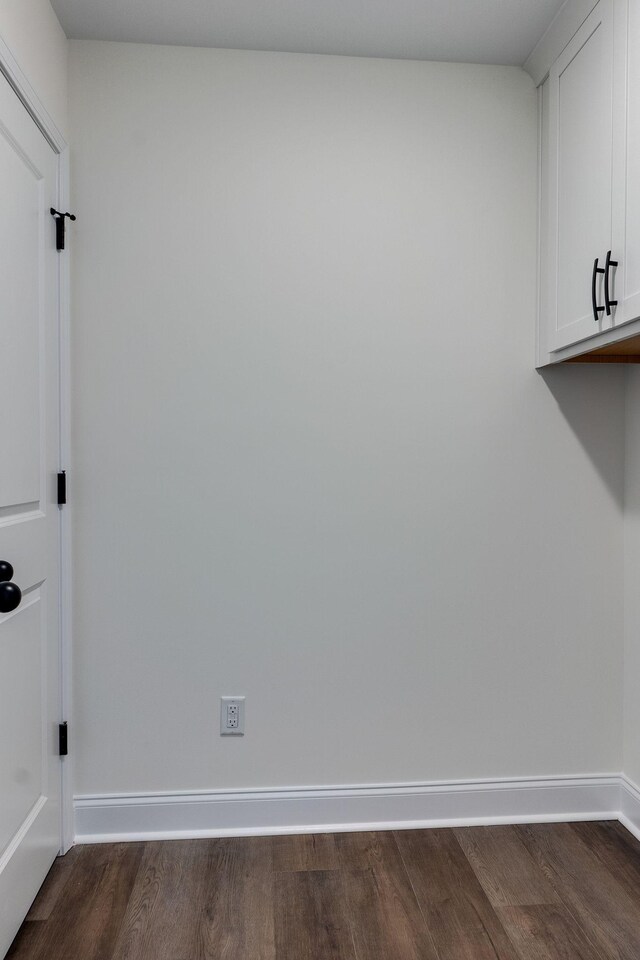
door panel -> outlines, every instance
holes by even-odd
[[[0,616],[0,958],[4,955],[60,847],[60,759],[57,755],[56,732],[60,714],[59,581],[59,509],[54,501],[55,478],[59,465],[59,393],[58,262],[50,206],[57,206],[58,159],[6,81],[0,77],[0,384],[2,456],[0,463],[0,558],[14,565],[14,581],[22,590],[22,601],[15,611]]]
[[[0,356],[0,409],[13,411],[2,426],[3,456],[0,478],[0,504],[2,508],[23,503],[33,503],[40,499],[40,413],[39,406],[40,306],[39,249],[44,207],[43,175],[33,167],[7,129],[0,127],[0,263],[11,264],[11,282],[2,293],[3,318],[11,318],[10,324],[2,323],[3,350]]]
[[[3,816],[0,825],[0,849],[5,849],[23,822],[25,810],[29,812],[47,788],[43,782],[42,759],[42,745],[43,725],[41,691],[32,678],[42,676],[46,652],[42,643],[43,633],[41,596],[39,589],[28,595],[23,601],[20,612],[9,615],[3,626],[0,648],[0,677],[11,676],[12,682],[2,706],[3,720],[8,721],[11,716],[22,716],[22,723],[12,728],[12,736],[0,737],[0,770],[16,772],[7,780],[3,787]]]
[[[611,325],[611,319],[602,311],[595,322],[591,299],[591,281],[594,259],[598,257],[602,266],[607,251],[611,246],[612,227],[613,79],[613,0],[601,0],[549,72],[549,147],[551,160],[549,169],[550,329],[550,347],[556,349],[595,335]],[[602,278],[598,274],[597,302],[603,304]]]

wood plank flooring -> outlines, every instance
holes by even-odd
[[[258,838],[155,842],[77,847],[55,863],[9,953],[10,960],[640,960],[640,845],[620,824],[609,822]]]

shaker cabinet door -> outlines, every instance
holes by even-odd
[[[616,189],[613,194],[614,202],[614,258],[620,262],[614,274],[612,297],[618,301],[613,316],[614,327],[619,327],[640,317],[640,3],[617,0],[616,15],[621,35],[619,47],[626,46],[626,56],[616,55],[616,78],[622,69],[623,75],[616,82],[614,105],[621,99],[625,101],[626,110],[621,120],[614,113],[614,144],[622,143],[622,149],[616,150],[615,165],[615,183],[622,182],[622,189]],[[623,129],[619,138],[615,133],[616,123]]]
[[[546,297],[549,350],[556,350],[594,336],[611,327],[614,319],[604,309],[604,268],[607,251],[612,248],[612,227],[614,168],[614,0],[601,0],[551,68],[548,83],[547,196],[546,237]]]

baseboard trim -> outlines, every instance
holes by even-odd
[[[190,792],[79,796],[74,801],[76,842],[81,844],[143,840],[378,830],[476,825],[620,819],[621,776],[608,774],[582,777],[555,777],[425,783],[206,792]],[[640,792],[636,791],[637,811],[629,800],[624,813],[640,833]],[[631,784],[626,792],[632,796]]]
[[[620,779],[620,810],[619,819],[623,826],[636,837],[640,841],[640,788],[623,774]]]

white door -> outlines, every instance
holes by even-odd
[[[4,78],[0,78],[0,410],[0,559],[14,568],[12,580],[23,593],[17,609],[6,613],[12,589],[6,586],[7,567],[1,568],[0,611],[0,957],[4,956],[61,845],[61,768],[57,738],[60,715],[59,566],[60,522],[56,485],[59,464],[58,269],[54,222],[49,209],[57,205],[57,157]]]
[[[549,283],[548,301],[550,318],[549,344],[552,351],[596,335],[611,326],[612,318],[604,308],[604,272],[606,254],[612,245],[613,132],[615,110],[624,110],[624,104],[614,104],[614,0],[601,0],[551,68],[549,79],[549,213],[548,217]]]

